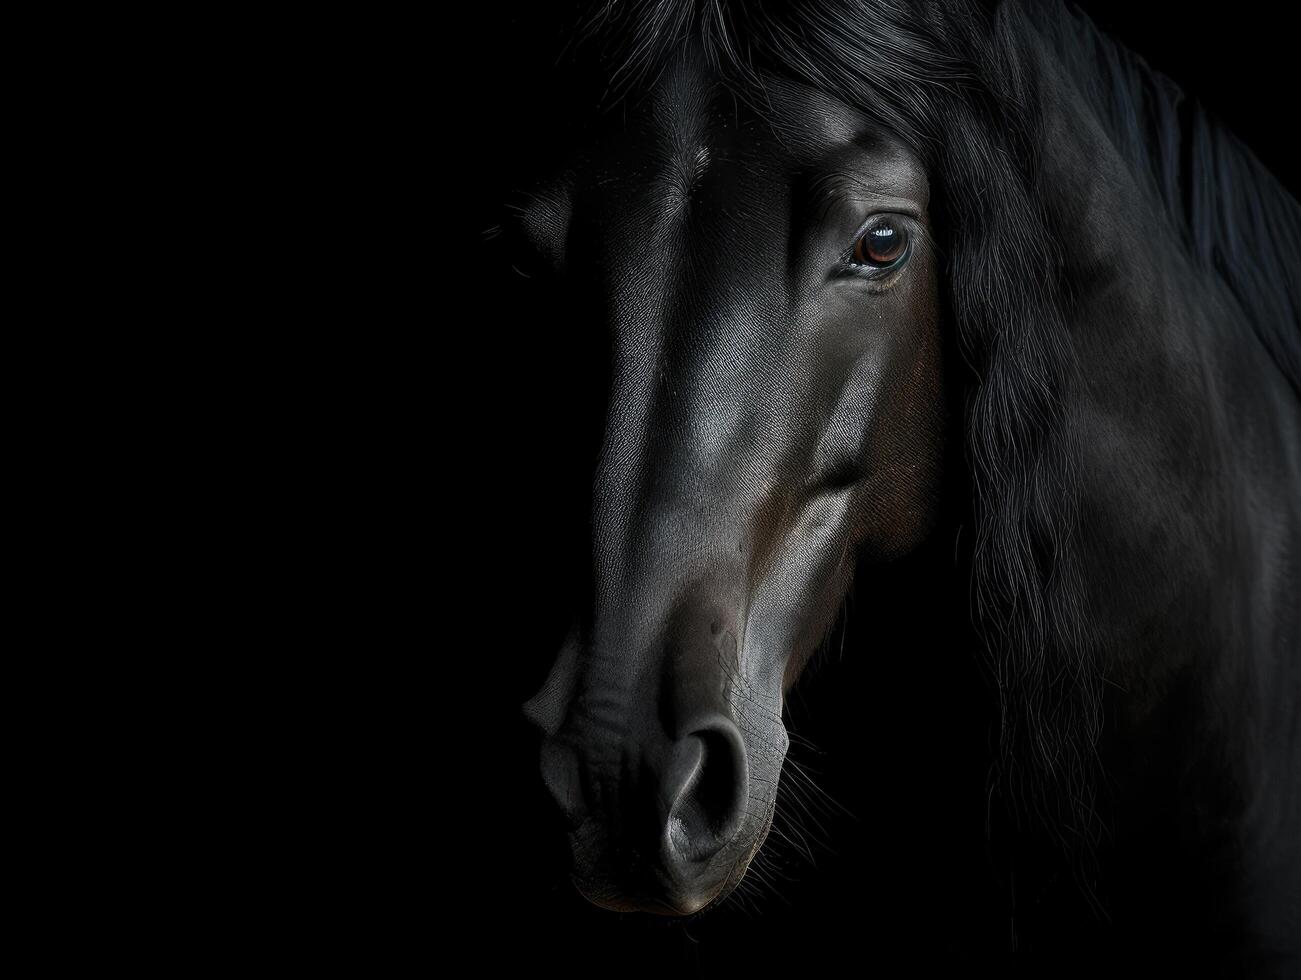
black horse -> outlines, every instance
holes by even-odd
[[[1082,958],[1138,942],[1221,972],[1296,976],[1301,969],[1301,445],[1301,209],[1248,151],[1161,76],[1058,4],[895,3],[815,0],[797,5],[681,2],[606,4],[586,19],[565,63],[577,82],[559,157],[518,213],[519,267],[561,302],[567,325],[609,348],[608,403],[592,480],[590,574],[573,629],[526,713],[542,732],[541,774],[568,825],[573,879],[587,899],[612,909],[686,917],[726,901],[769,834],[789,741],[782,714],[790,687],[836,625],[850,587],[895,566],[957,575],[960,590],[935,589],[930,614],[958,643],[991,683],[970,687],[970,700],[991,703],[997,738],[947,717],[924,717],[923,727],[976,743],[990,791],[953,828],[983,809],[994,863],[1038,884],[1027,943],[1096,941]],[[857,588],[855,621],[886,624],[897,613]],[[1092,916],[1089,930],[1057,921],[1066,908]],[[910,656],[948,663],[953,652],[915,648]],[[882,695],[926,705],[925,695],[896,689]]]

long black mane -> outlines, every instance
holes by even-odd
[[[1101,36],[1084,15],[1057,4],[888,4],[862,0],[810,0],[799,5],[682,0],[603,4],[582,26],[579,56],[597,58],[611,104],[653,79],[687,42],[699,45],[738,98],[763,106],[765,74],[793,78],[839,97],[909,144],[934,174],[945,299],[966,365],[965,451],[971,483],[971,509],[959,538],[970,568],[971,619],[984,643],[1003,709],[999,783],[1018,812],[1035,812],[1059,841],[1089,849],[1103,829],[1095,816],[1096,748],[1102,724],[1102,668],[1083,603],[1084,572],[1077,552],[1080,452],[1067,426],[1065,396],[1078,374],[1068,330],[1072,286],[1063,270],[1061,239],[1048,215],[1039,157],[1045,114],[1026,46],[1049,44],[1079,83],[1125,158],[1162,204],[1192,260],[1221,278],[1295,388],[1301,377],[1300,291],[1295,272],[1301,259],[1301,215],[1295,202],[1237,140],[1138,58]]]
[[[1085,15],[1047,4],[1028,6],[1035,24],[1092,105],[1121,154],[1159,201],[1194,263],[1227,284],[1264,345],[1300,397],[1301,393],[1301,206],[1237,137],[1171,81],[1133,52],[1100,33]]]

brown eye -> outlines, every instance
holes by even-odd
[[[878,268],[887,267],[899,261],[907,250],[908,236],[902,224],[896,220],[886,217],[873,223],[855,242],[852,257],[854,263],[861,265]]]

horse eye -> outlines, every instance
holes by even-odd
[[[908,239],[906,230],[900,222],[889,217],[884,217],[871,225],[856,241],[853,250],[852,259],[855,264],[876,268],[886,267],[898,262],[907,249]]]

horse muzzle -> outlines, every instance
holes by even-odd
[[[568,823],[575,885],[587,899],[605,908],[680,916],[699,912],[739,882],[771,812],[763,793],[755,793],[753,756],[735,707],[737,625],[715,609],[706,614],[676,617],[654,657],[608,657],[576,642],[567,644],[544,690],[526,706],[526,713],[547,733],[541,749],[541,776]]]
[[[542,779],[569,819],[574,881],[580,892],[595,904],[621,911],[645,911],[668,915],[690,915],[715,900],[731,880],[747,815],[748,787],[747,757],[741,732],[731,720],[718,716],[701,721],[690,733],[675,741],[625,746],[617,767],[603,770],[580,761],[584,755],[553,739],[543,745]]]

